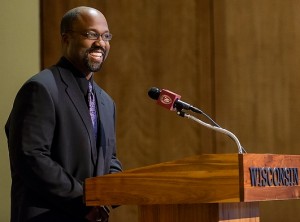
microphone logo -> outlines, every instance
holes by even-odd
[[[161,95],[160,98],[160,100],[162,103],[167,105],[172,103],[172,99],[167,95]]]
[[[158,97],[157,103],[162,106],[170,110],[175,111],[174,104],[174,102],[178,99],[180,99],[180,95],[178,95],[170,91],[163,89],[160,92],[159,99]]]

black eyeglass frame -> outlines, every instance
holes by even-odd
[[[106,32],[101,34],[91,30],[87,31],[81,31],[69,30],[65,33],[72,32],[77,33],[85,37],[90,40],[99,40],[100,36],[103,41],[107,41],[107,42],[111,40],[112,38],[112,34],[110,32]]]

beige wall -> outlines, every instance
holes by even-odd
[[[0,49],[1,47],[0,62],[1,77],[0,86],[0,128],[1,126],[0,135],[0,173],[1,177],[0,182],[0,221],[3,222],[9,221],[10,207],[10,182],[11,184],[6,139],[4,131],[4,126],[12,106],[13,100],[17,91],[26,79],[38,71],[40,66],[39,51],[39,1],[37,0],[24,1],[16,0],[2,0],[0,10],[0,20],[1,34]]]

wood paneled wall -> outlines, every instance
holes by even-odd
[[[300,125],[300,100],[298,99],[300,86],[300,17],[299,13],[300,7],[300,1],[263,0],[259,1],[253,0],[244,1],[234,0],[214,1],[214,16],[215,60],[214,59],[216,92],[216,118],[223,126],[235,132],[248,152],[265,153],[300,154],[300,137],[297,129]],[[262,221],[300,221],[300,214],[298,210],[300,206],[300,201],[285,201],[283,202],[267,202],[261,204]],[[217,135],[217,151],[219,152],[224,149],[228,152],[232,150],[225,138]]]
[[[117,118],[118,154],[123,163],[125,170],[202,153],[229,153],[238,152],[235,144],[227,137],[213,132],[158,106],[147,95],[148,89],[153,86],[169,89],[182,95],[182,99],[198,107],[217,121],[220,125],[236,134],[247,151],[253,153],[270,153],[299,154],[300,139],[297,129],[300,125],[300,102],[297,98],[300,90],[300,14],[300,1],[294,0],[189,0],[183,1],[161,0],[121,0],[84,1],[74,0],[63,1],[55,0],[41,0],[41,46],[42,68],[49,66],[56,62],[60,56],[59,22],[61,17],[68,9],[80,5],[96,7],[106,15],[113,37],[110,54],[102,70],[96,74],[96,80],[116,101],[118,113]],[[300,214],[296,212],[300,207],[299,201],[262,203],[262,221],[300,221]],[[136,221],[136,208],[122,206],[114,211],[111,221]]]

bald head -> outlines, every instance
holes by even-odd
[[[94,8],[84,6],[80,6],[72,9],[65,13],[65,14],[62,18],[60,26],[60,32],[61,36],[62,34],[67,32],[73,28],[73,24],[78,21],[80,17],[81,17],[84,15],[88,15],[92,16],[95,15],[102,16],[104,19],[104,15],[98,10]]]

